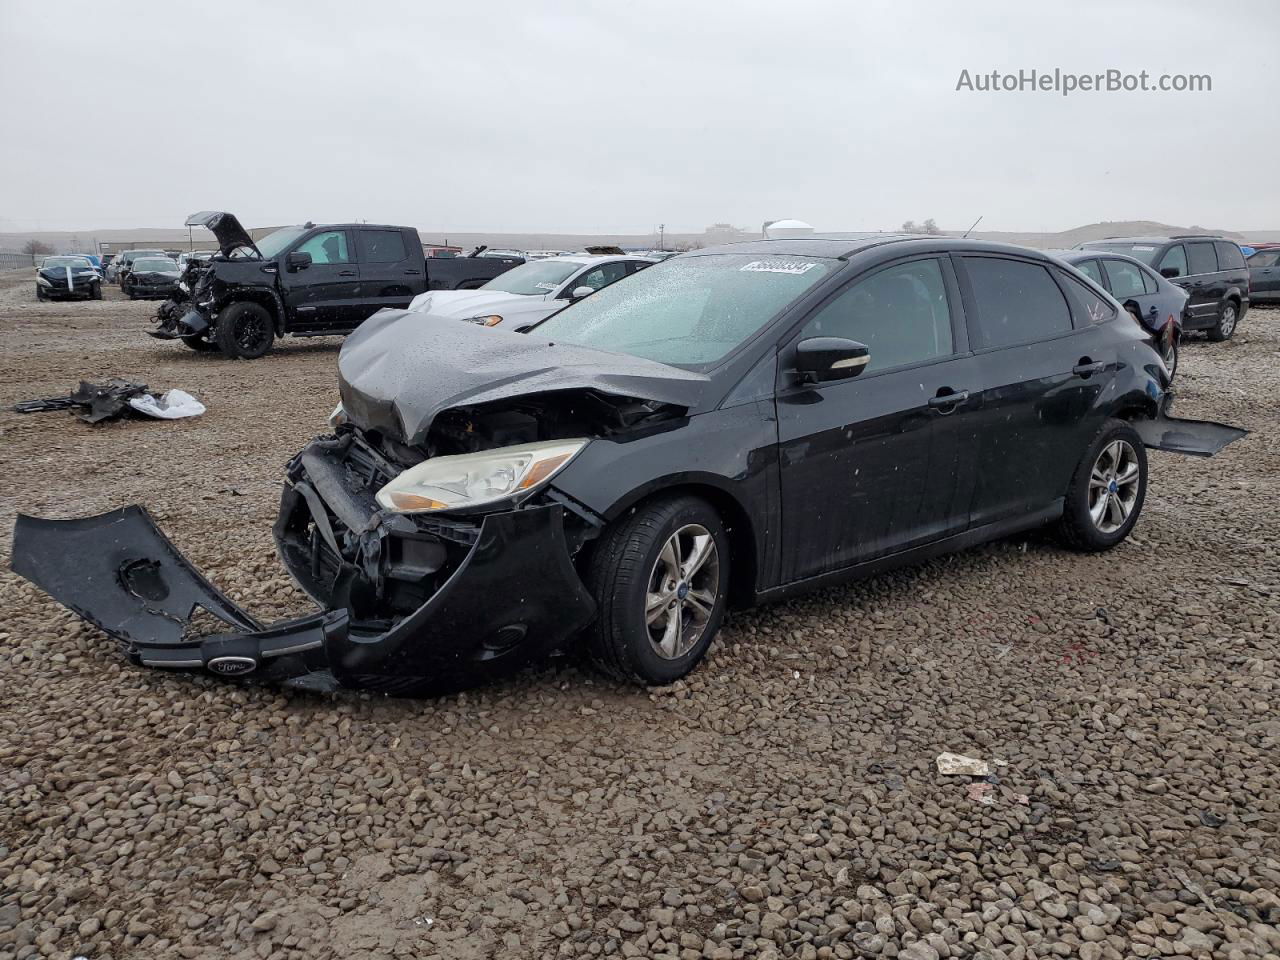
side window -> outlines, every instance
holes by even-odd
[[[1245,266],[1242,252],[1237,244],[1221,241],[1215,241],[1214,245],[1220,269],[1239,269]]]
[[[361,230],[356,233],[361,263],[396,263],[406,258],[403,235],[400,231],[386,230]]]
[[[572,282],[568,292],[581,286],[588,286],[597,291],[623,277],[627,272],[627,265],[625,261],[615,261],[595,267]]]
[[[629,273],[637,273],[654,264],[642,261],[628,261],[626,265]]]
[[[1103,276],[1097,260],[1088,260],[1074,265],[1076,268],[1105,289],[1107,285],[1106,281]]]
[[[890,266],[847,287],[806,322],[800,337],[842,337],[866,344],[871,352],[867,370],[884,369],[950,355],[953,351],[952,327],[944,280],[938,259],[926,259]]]
[[[1280,251],[1259,251],[1252,255],[1248,260],[1248,267],[1253,268],[1268,267],[1275,266],[1280,256]]]
[[[1161,259],[1157,267],[1158,272],[1163,276],[1169,278],[1184,277],[1188,275],[1187,259],[1182,245],[1178,244],[1169,248]]]
[[[1194,242],[1187,245],[1187,251],[1190,275],[1198,275],[1216,272],[1219,268],[1213,244],[1209,242]]]
[[[963,262],[971,282],[978,312],[976,330],[971,331],[971,341],[975,349],[998,347],[1044,339],[1072,330],[1071,314],[1063,294],[1045,267],[1021,261],[986,257],[964,257]]]
[[[1131,297],[1145,295],[1147,291],[1142,271],[1136,265],[1121,260],[1109,258],[1105,261],[1106,270],[1110,280],[1110,290],[1116,298],[1122,300]]]
[[[1141,273],[1144,285],[1145,294],[1152,294],[1158,292],[1158,284],[1156,279],[1148,269],[1142,269]]]
[[[1114,318],[1115,314],[1114,308],[1080,281],[1060,270],[1057,275],[1063,283],[1078,319],[1077,326],[1085,326],[1104,322]]]
[[[352,262],[346,232],[340,230],[320,233],[310,238],[297,248],[298,252],[310,253],[314,264],[339,264]]]

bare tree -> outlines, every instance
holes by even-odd
[[[930,235],[940,235],[942,232],[938,227],[934,218],[928,218],[921,225],[912,220],[907,220],[902,224],[901,231],[905,233],[923,234]]]
[[[22,248],[22,253],[30,255],[49,255],[55,252],[51,246],[41,241],[34,239],[26,241]]]

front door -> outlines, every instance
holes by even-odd
[[[1263,300],[1280,300],[1280,250],[1263,250],[1255,253],[1247,260],[1250,273],[1250,294],[1252,299]]]
[[[783,352],[777,399],[783,535],[782,575],[784,583],[813,577],[961,532],[967,527],[973,480],[973,414],[981,398],[975,360],[967,355],[958,292],[948,258],[935,256],[898,262],[848,284],[818,306]],[[868,345],[871,360],[858,378],[822,384],[801,384],[789,361],[797,341],[812,337],[845,337]]]
[[[341,330],[356,326],[358,310],[354,301],[361,295],[360,275],[349,232],[344,229],[318,231],[292,249],[311,255],[312,261],[309,266],[295,270],[289,269],[286,255],[281,258],[279,266],[283,295],[293,321],[290,329],[296,332],[317,332]]]

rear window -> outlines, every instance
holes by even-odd
[[[1074,265],[1075,267],[1100,286],[1106,286],[1097,260],[1088,260]]]
[[[1236,269],[1243,268],[1245,264],[1242,252],[1237,244],[1216,240],[1214,244],[1220,269]]]
[[[1213,243],[1207,242],[1194,242],[1186,245],[1187,249],[1188,267],[1190,275],[1206,274],[1215,272],[1219,269]]]
[[[368,263],[394,263],[406,258],[403,235],[400,231],[382,230],[362,230],[357,232],[357,242],[361,261]]]
[[[972,334],[976,349],[992,348],[1045,339],[1068,332],[1072,329],[1071,313],[1063,293],[1045,267],[1022,261],[985,257],[964,257],[963,262],[971,283],[978,311],[977,328]]]

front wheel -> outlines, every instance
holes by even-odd
[[[1208,332],[1208,338],[1213,341],[1220,342],[1230,339],[1234,332],[1238,323],[1239,309],[1235,301],[1229,300],[1222,305],[1218,321]]]
[[[49,297],[41,286],[37,285],[36,288],[37,301],[48,301]]]
[[[221,311],[216,322],[215,342],[220,350],[228,357],[236,357],[244,359],[257,359],[271,350],[274,340],[274,328],[271,316],[266,309],[256,303],[236,303]]]
[[[1085,552],[1097,552],[1110,549],[1122,541],[1136,524],[1145,500],[1148,472],[1145,448],[1136,431],[1125,421],[1109,420],[1099,432],[1080,461],[1068,489],[1058,530],[1063,541],[1071,548]]]
[[[90,298],[93,300],[103,300],[103,295],[101,285],[100,283],[95,283],[91,285],[90,292]]]
[[[729,541],[718,513],[704,500],[691,496],[678,496],[642,504],[603,535],[589,559],[586,580],[598,603],[598,618],[588,629],[586,639],[591,657],[601,669],[620,680],[647,685],[669,684],[688,674],[703,658],[722,622],[727,602],[730,567]]]

